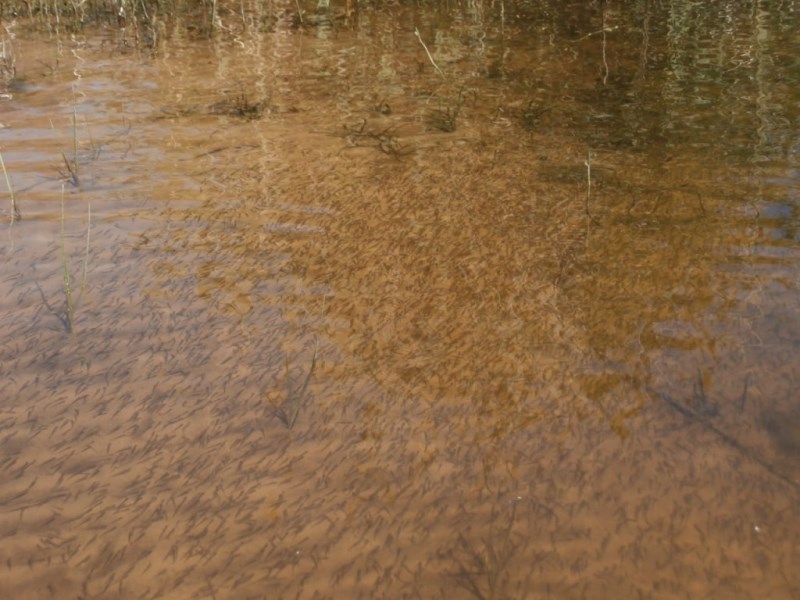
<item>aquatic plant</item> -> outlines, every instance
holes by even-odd
[[[536,129],[539,124],[540,117],[551,109],[548,107],[542,107],[537,105],[534,100],[530,100],[527,106],[520,115],[521,126],[528,131],[532,131]]]
[[[358,125],[348,126],[344,127],[346,140],[351,146],[356,147],[372,146],[377,148],[383,153],[398,159],[414,151],[413,149],[405,148],[400,142],[398,136],[393,133],[394,125],[377,131],[368,126],[367,120],[363,119]]]
[[[495,529],[496,522],[500,517],[500,513],[494,510],[488,536],[481,539],[481,544],[471,543],[463,533],[458,533],[458,544],[454,557],[458,570],[452,573],[457,585],[479,600],[490,600],[508,597],[505,589],[509,573],[509,563],[522,543],[513,533],[516,516],[516,504],[514,503],[506,526]]]
[[[477,94],[473,91],[465,90],[463,87],[459,92],[455,101],[450,105],[443,108],[432,111],[428,118],[428,123],[432,128],[442,132],[449,133],[454,132],[457,127],[457,122],[462,106],[465,104],[467,96],[472,96],[473,100],[473,105],[477,100]]]
[[[68,174],[62,174],[62,178],[70,182],[73,186],[78,187],[80,186],[78,152],[77,127],[76,116],[76,110],[73,106],[72,123],[72,136],[73,154],[71,162],[63,152],[62,157]]]
[[[61,210],[59,243],[61,251],[62,289],[64,296],[64,310],[60,311],[54,308],[48,301],[41,287],[36,281],[35,283],[45,307],[60,320],[67,333],[74,333],[74,317],[86,287],[87,281],[91,226],[91,205],[87,203],[87,224],[84,257],[80,282],[76,296],[73,284],[73,278],[70,271],[67,250],[65,226],[66,220],[66,214],[64,194],[64,183],[62,183],[61,196]]]
[[[250,100],[246,92],[242,91],[230,99],[225,99],[210,106],[208,110],[211,114],[223,115],[240,118],[246,120],[258,120],[269,106],[268,100],[265,98],[255,101]]]

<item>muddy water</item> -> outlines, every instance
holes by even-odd
[[[11,30],[17,73],[0,108],[0,147],[23,218],[11,224],[10,199],[4,195],[0,311],[0,595],[5,598],[792,598],[800,595],[800,408],[799,141],[800,28],[794,3],[737,4],[735,10],[674,3],[601,6],[535,3],[426,9],[396,6],[308,14],[299,28],[291,5],[220,10],[217,36],[204,40],[192,23],[175,19],[137,37],[128,29],[77,35],[32,34],[21,23]],[[73,300],[67,309],[64,263]]]

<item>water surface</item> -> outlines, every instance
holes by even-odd
[[[300,24],[293,4],[221,9],[213,37],[188,21],[170,20],[137,38],[129,28],[76,34],[34,33],[22,22],[11,28],[17,73],[0,108],[0,146],[23,218],[11,225],[10,199],[4,199],[0,308],[0,593],[12,598],[791,598],[800,596],[798,496],[800,492],[800,243],[799,222],[800,26],[795,2],[701,3],[667,2],[381,5],[308,11]],[[74,306],[67,310],[64,263]]]

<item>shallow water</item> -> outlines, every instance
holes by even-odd
[[[800,403],[800,172],[800,14],[794,2],[738,4],[736,10],[676,2],[468,4],[439,9],[400,4],[308,15],[298,28],[292,3],[220,11],[217,34],[209,40],[188,22],[173,20],[138,38],[129,29],[77,34],[33,34],[22,22],[10,28],[18,73],[0,107],[0,147],[23,218],[11,224],[10,198],[4,196],[0,281],[0,596],[12,598],[791,598],[800,596]],[[65,309],[64,254],[75,307]]]

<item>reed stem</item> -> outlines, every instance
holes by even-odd
[[[21,214],[19,209],[11,180],[1,153],[0,154],[0,165],[2,169],[11,201],[11,223],[21,219]]]

